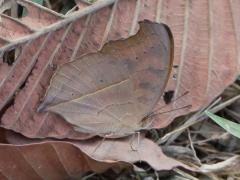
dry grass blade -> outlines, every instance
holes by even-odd
[[[205,164],[200,167],[200,171],[206,173],[214,172],[220,174],[228,174],[226,175],[235,174],[239,174],[240,164],[240,156],[238,155],[236,155],[224,161],[214,164],[209,165]]]
[[[169,144],[175,140],[183,131],[189,127],[206,119],[207,116],[206,115],[204,112],[205,111],[204,109],[201,111],[199,111],[186,121],[183,125],[169,133],[165,135],[156,143],[160,144],[165,143],[167,140],[167,144]],[[240,95],[238,95],[226,101],[221,103],[222,104],[217,105],[215,104],[219,103],[220,99],[218,99],[214,102],[208,107],[207,106],[206,110],[211,110],[211,112],[215,112],[214,113],[221,110],[222,109],[228,106],[240,98]]]

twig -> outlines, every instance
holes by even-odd
[[[196,123],[200,122],[201,120],[201,119],[197,121],[195,120],[198,119],[199,119],[199,116],[200,118],[205,109],[204,109],[203,109],[199,111],[186,121],[183,125],[172,131],[163,136],[160,140],[157,141],[158,144],[160,144],[164,143],[169,140],[169,138],[173,136],[174,135],[175,135],[174,138],[177,138],[184,130],[193,125]],[[209,109],[210,108],[219,102],[220,102],[221,98],[219,98],[215,101],[207,108],[206,109]],[[172,142],[174,140],[173,138]],[[170,144],[169,142],[168,144]]]
[[[219,98],[211,104],[208,108],[204,109],[201,110],[194,115],[186,121],[183,125],[169,133],[168,133],[159,140],[158,139],[157,143],[160,144],[167,142],[167,145],[174,141],[184,130],[193,125],[202,121],[207,117],[204,112],[206,110],[211,111],[209,112],[215,113],[231,104],[240,98],[240,95],[238,95],[216,106],[214,105],[218,104],[221,99],[222,98]]]
[[[73,11],[77,10],[78,6],[77,5],[75,6],[71,9],[68,11],[67,12],[65,15],[70,15],[68,14],[75,12]]]
[[[114,3],[117,0],[100,0],[98,1],[92,5],[87,7],[80,11],[77,11],[72,13],[67,16],[64,16],[65,18],[42,29],[31,34],[17,39],[13,41],[11,41],[11,43],[5,46],[0,49],[0,53],[8,49],[17,45],[17,44],[24,43],[37,38],[46,33],[57,30],[66,25],[82,17],[95,12],[101,9]]]
[[[93,173],[90,174],[80,178],[83,180],[86,180],[92,177],[98,173],[93,172]]]
[[[172,170],[184,177],[190,180],[198,180],[198,179],[194,177],[189,174],[188,174],[185,172],[177,168],[175,168]]]
[[[198,157],[193,144],[190,131],[189,128],[187,129],[189,141],[190,142],[190,146],[192,150],[193,154],[195,158],[195,159],[200,166],[202,164],[199,158]]]

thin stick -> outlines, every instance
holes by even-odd
[[[52,31],[54,31],[61,28],[62,27],[82,17],[95,12],[101,9],[114,3],[117,0],[100,0],[98,1],[92,5],[87,7],[82,10],[78,11],[72,13],[67,16],[64,16],[65,18],[59,21],[37,31],[29,35],[23,37],[17,38],[19,39],[14,40],[9,44],[1,48],[0,49],[0,53],[8,49],[17,45],[17,44],[24,43],[37,38],[46,33],[48,33]]]
[[[177,136],[181,134],[181,132],[182,132],[187,128],[196,123],[195,121],[196,121],[201,114],[204,109],[203,109],[199,111],[189,119],[181,126],[174,130],[166,134],[160,139],[157,142],[157,144],[161,144],[167,141],[172,135],[177,134]],[[209,107],[213,105],[218,103],[221,99],[219,97],[213,104],[209,106]]]
[[[187,129],[189,141],[190,142],[190,146],[193,152],[193,154],[195,158],[195,159],[200,166],[202,164],[200,160],[197,155],[196,151],[193,144],[190,131],[189,128]]]
[[[194,177],[189,174],[188,174],[185,172],[177,168],[175,168],[172,170],[179,174],[185,178],[189,180],[199,180],[199,179]]]
[[[71,9],[68,11],[67,12],[65,15],[68,15],[76,10],[77,10],[78,6],[77,5],[75,6]]]
[[[156,142],[159,144],[161,144],[167,141],[168,141],[167,144],[169,144],[174,140],[187,128],[206,119],[207,116],[205,115],[204,111],[207,110],[213,113],[215,113],[220,110],[231,104],[236,101],[236,100],[240,98],[240,95],[238,95],[216,106],[215,105],[219,103],[221,100],[221,98],[219,98],[211,104],[206,108],[204,108],[198,112],[189,119],[181,126],[173,131],[169,133],[168,133],[159,140]],[[174,134],[174,138],[173,136]]]

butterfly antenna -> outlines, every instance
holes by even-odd
[[[191,105],[188,105],[174,109],[170,110],[157,113],[153,113],[151,117],[154,116],[161,114],[175,111],[187,108],[191,108],[193,106]]]
[[[156,113],[152,113],[148,116],[143,119],[149,119],[160,114],[166,113],[179,110],[187,108],[191,108],[193,106],[191,105],[185,105],[187,106],[180,107],[175,109],[162,112]],[[154,119],[153,119],[148,123],[147,123],[146,127],[143,129],[148,129],[151,125],[153,123]]]
[[[187,91],[185,92],[171,101],[170,103],[159,108],[154,112],[152,112],[145,118],[149,118],[148,117],[153,115],[154,113],[155,115],[155,112],[160,110],[164,108],[168,105],[173,103],[174,102],[175,102],[183,97],[189,93],[189,91]],[[184,108],[184,107],[183,106],[183,108]],[[173,109],[173,111],[174,111],[174,110]]]

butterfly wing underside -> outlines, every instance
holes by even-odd
[[[135,131],[139,123],[139,119],[141,119],[145,110],[144,104],[137,103],[134,93],[133,85],[129,79],[126,79],[114,85],[98,91],[94,93],[73,100],[69,102],[62,103],[55,106],[50,107],[49,110],[57,113],[62,115],[67,121],[74,125],[76,130],[83,132],[94,134],[111,134],[122,135],[129,134]]]
[[[149,114],[159,99],[164,89],[170,73],[172,63],[173,45],[171,34],[165,25],[144,21],[140,26],[140,30],[136,35],[124,40],[119,40],[106,44],[100,52],[89,54],[77,59],[62,66],[57,70],[52,80],[44,100],[39,108],[45,110],[57,113],[74,126],[76,130],[97,135],[110,134],[121,136],[132,133],[143,128],[141,122],[144,117]]]

